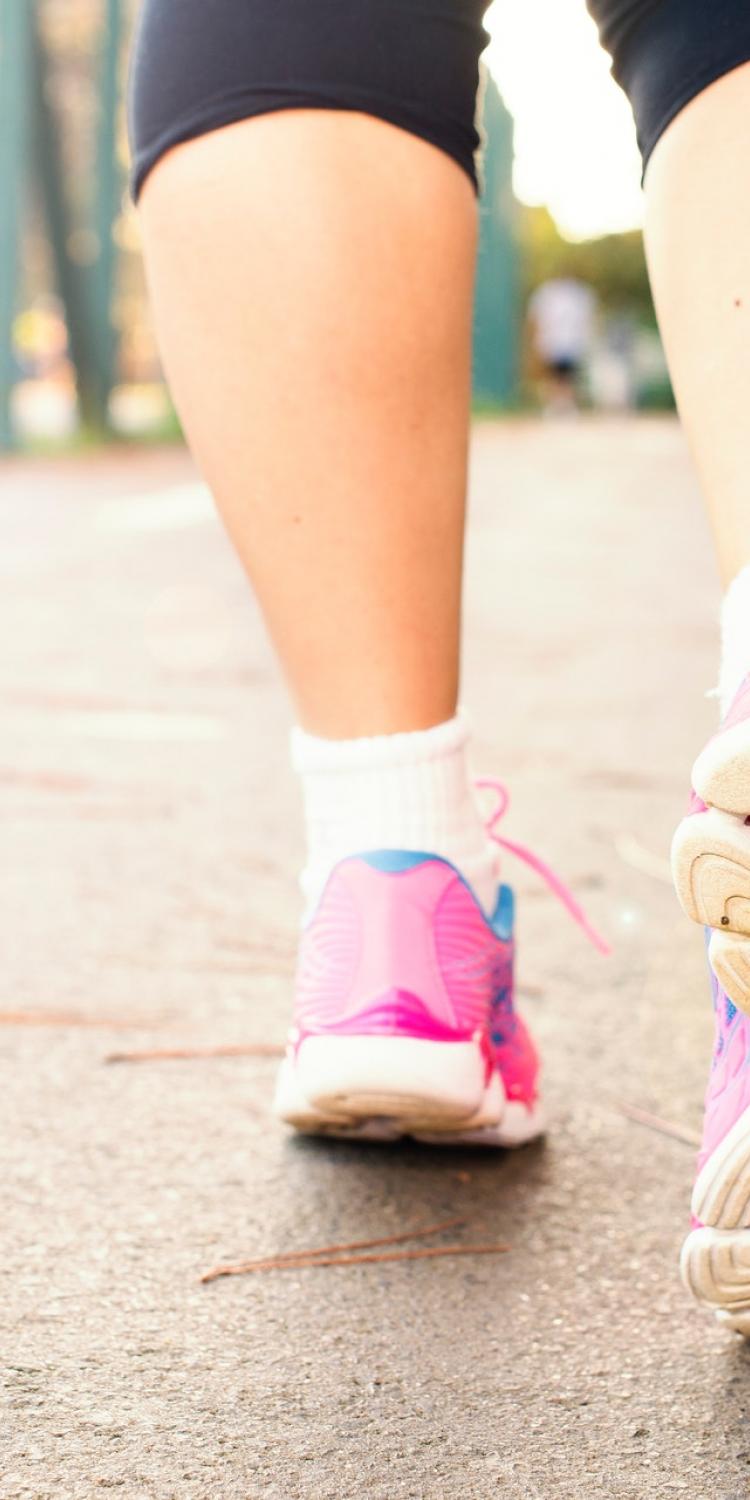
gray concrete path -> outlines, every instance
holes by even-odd
[[[283,1041],[299,912],[293,874],[300,852],[298,795],[285,761],[289,714],[255,606],[187,458],[179,452],[100,457],[68,464],[10,462],[0,468],[0,872],[1,1350],[0,1494],[4,1500],[88,1500],[108,1490],[133,1500],[588,1500],[745,1499],[750,1488],[749,1353],[684,1296],[675,1270],[691,1186],[692,1146],[632,1122],[622,1107],[635,1106],[697,1131],[711,1031],[700,935],[682,919],[665,875],[670,831],[683,806],[689,761],[713,722],[717,583],[684,446],[672,421],[480,424],[474,435],[465,696],[476,716],[480,765],[510,782],[509,836],[530,843],[565,876],[616,947],[603,961],[530,872],[505,865],[520,889],[520,982],[523,1005],[542,1043],[552,1124],[547,1144],[509,1156],[294,1141],[269,1116],[274,1060],[246,1058],[107,1064],[112,1051]],[[200,1285],[200,1273],[218,1261],[397,1232],[454,1215],[467,1217],[463,1238],[508,1241],[506,1257],[290,1271]]]

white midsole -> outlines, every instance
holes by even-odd
[[[700,1225],[688,1234],[683,1246],[680,1265],[683,1281],[696,1298],[712,1307],[725,1325],[746,1337],[750,1337],[750,1111],[748,1107],[701,1168],[694,1187],[691,1208]]]
[[[676,830],[672,843],[672,870],[677,893],[684,910],[692,920],[719,930],[726,929],[750,936],[750,830],[741,819],[712,808],[683,818]]]
[[[400,1110],[449,1117],[452,1121],[474,1117],[485,1093],[486,1063],[478,1041],[444,1042],[394,1036],[311,1036],[302,1041],[296,1053],[295,1069],[300,1088],[310,1103],[321,1109],[348,1112],[351,1100],[364,1097],[400,1105]]]
[[[486,1061],[478,1039],[459,1043],[442,1043],[406,1037],[317,1037],[307,1037],[283,1062],[278,1077],[274,1112],[301,1131],[390,1140],[405,1134],[444,1145],[454,1140],[477,1145],[515,1145],[539,1135],[545,1127],[540,1103],[530,1107],[507,1099],[497,1069],[487,1078]]]
[[[709,961],[722,989],[739,1009],[750,1015],[750,942],[746,936],[725,930],[721,931],[714,930],[711,935],[708,950]]]
[[[691,1203],[692,1214],[704,1225],[722,1229],[746,1228],[750,1223],[750,1107],[739,1117],[719,1145],[706,1160],[695,1182]]]
[[[692,769],[692,785],[700,797],[709,805],[743,817],[750,813],[750,720],[723,731],[712,739],[697,758]]]
[[[681,1256],[681,1270],[684,1282],[698,1299],[710,1305],[727,1309],[746,1308],[750,1302],[750,1229],[722,1230],[709,1227],[699,1227],[690,1232],[684,1243]]]
[[[723,990],[739,1008],[750,1014],[750,944],[745,941],[750,935],[750,829],[744,820],[750,811],[750,720],[717,734],[697,757],[692,769],[692,786],[707,805],[707,810],[686,816],[676,830],[672,844],[672,866],[675,885],[682,907],[690,918],[715,930],[709,948],[709,960]]]

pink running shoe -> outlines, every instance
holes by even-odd
[[[750,1020],[735,1007],[712,972],[712,996],[715,1015],[715,1047],[707,1091],[704,1131],[692,1201],[693,1226],[683,1246],[681,1265],[684,1282],[697,1298],[714,1309],[721,1322],[750,1338]]]
[[[677,828],[672,845],[672,868],[678,896],[689,918],[714,929],[709,946],[709,961],[722,987],[737,1007],[750,1014],[750,873],[750,675],[741,686],[719,730],[697,758],[692,771],[692,793],[688,813]]]
[[[513,1003],[513,894],[507,885],[500,886],[493,916],[488,920],[467,883],[451,863],[430,853],[384,850],[353,855],[334,867],[317,908],[302,937],[297,978],[294,1023],[279,1077],[274,1107],[278,1116],[301,1131],[389,1141],[407,1135],[423,1140],[509,1146],[527,1142],[545,1129],[538,1087],[539,1064],[534,1044]],[[493,832],[507,805],[507,794],[495,783],[484,783],[498,791],[501,800],[487,828],[491,836],[539,870],[602,952],[609,950],[588,924],[576,902],[542,861]]]

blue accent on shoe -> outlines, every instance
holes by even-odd
[[[513,935],[515,900],[512,888],[503,884],[499,887],[496,907],[490,919],[491,925],[499,938],[504,941],[509,941]]]
[[[435,856],[425,852],[394,850],[386,849],[364,853],[359,856],[372,868],[384,873],[399,873],[414,868],[424,862],[435,858]]]
[[[427,861],[437,861],[451,867],[476,902],[476,896],[468,881],[452,862],[431,852],[390,849],[360,851],[348,857],[362,860],[375,870],[385,873],[400,873],[410,870]],[[483,914],[485,920],[499,940],[507,942],[513,937],[515,900],[512,887],[502,884],[498,888],[496,904],[491,915]]]

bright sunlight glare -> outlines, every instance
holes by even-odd
[[[599,46],[596,29],[583,0],[494,0],[486,22],[492,38],[484,57],[515,120],[515,190],[523,203],[546,204],[564,235],[577,239],[630,229],[641,224],[640,162],[629,104],[610,76],[609,59]]]

